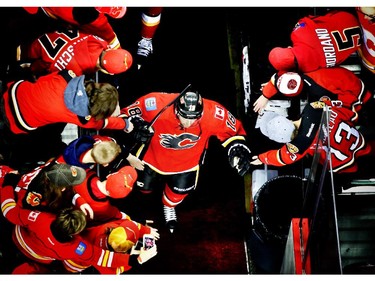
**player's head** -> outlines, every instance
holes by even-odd
[[[115,50],[109,49],[111,50],[103,50],[99,58],[99,66],[100,66],[99,70],[103,72],[103,73],[110,74],[110,75],[117,74],[127,71],[131,66],[133,62],[133,60],[132,56],[127,50],[121,49],[113,49]]]
[[[96,164],[99,164],[105,167],[106,166],[110,163],[119,155],[121,151],[121,147],[114,141],[101,141],[96,143],[95,143],[91,151],[91,155],[93,159],[94,159]]]
[[[184,127],[188,127],[192,125],[196,120],[201,118],[203,111],[203,102],[202,98],[198,92],[194,91],[188,91],[176,100],[175,107],[175,111],[181,123]]]
[[[297,67],[297,63],[296,58],[292,50],[292,48],[287,48],[275,47],[270,51],[269,56],[269,61],[271,64],[276,70],[283,71],[295,70]]]

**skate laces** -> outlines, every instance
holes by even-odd
[[[153,53],[153,50],[152,39],[148,38],[143,38],[141,39],[143,40],[139,41],[138,46],[137,55],[144,56],[146,57]]]
[[[177,221],[177,218],[175,208],[167,207],[169,206],[166,206],[162,207],[164,208],[164,215],[166,222],[174,220]]]

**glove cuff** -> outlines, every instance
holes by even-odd
[[[251,153],[251,151],[245,144],[241,143],[237,143],[233,144],[233,145],[229,147],[228,152],[228,156],[229,156],[231,151],[233,150],[231,149],[234,149],[238,147],[244,148],[250,155]]]

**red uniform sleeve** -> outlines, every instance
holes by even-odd
[[[271,150],[258,155],[260,161],[265,164],[279,167],[294,163],[298,161],[304,157],[307,153],[307,149],[304,153],[300,154],[294,153],[290,153],[288,150],[288,143],[281,148],[277,150]]]
[[[111,48],[112,49],[116,49],[120,48],[120,43],[115,32],[114,31],[107,18],[105,14],[99,13],[99,16],[92,22],[91,23],[80,26],[80,28],[84,31],[89,34],[94,34],[102,38],[107,41]]]

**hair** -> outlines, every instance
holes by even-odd
[[[121,150],[121,149],[120,145],[113,141],[101,141],[101,142],[94,144],[92,151],[91,149],[91,154],[93,158],[97,164],[107,164],[111,162],[120,154]]]
[[[60,211],[56,216],[55,220],[51,224],[51,229],[52,233],[57,240],[62,243],[71,241],[73,239],[73,235],[75,235],[81,232],[85,229],[87,223],[85,215],[81,210],[76,209],[72,208],[66,208]]]
[[[113,112],[114,112],[119,101],[119,95],[117,89],[109,83],[96,83],[92,81],[85,81],[85,88],[89,101],[90,115],[97,120],[101,120],[111,116]]]
[[[50,182],[49,178],[47,177],[46,172],[54,169],[58,166],[54,163],[51,164],[43,168],[38,174],[30,183],[29,190],[34,190],[32,189],[40,190],[42,197],[42,204],[34,207],[36,209],[50,212],[55,213],[62,209],[71,206],[71,199],[73,198],[74,194],[73,188],[70,186],[62,186],[56,185]]]
[[[107,230],[108,240],[108,245],[114,250],[112,251],[125,253],[127,252],[134,246],[134,242],[131,242],[133,241],[127,239],[127,236],[124,228],[122,227],[118,227],[114,228],[110,228]]]

